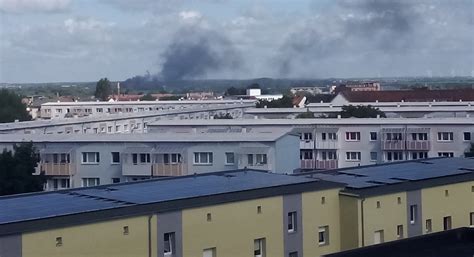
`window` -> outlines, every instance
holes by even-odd
[[[326,199],[323,195],[323,197],[321,197],[321,204],[325,204],[326,203]]]
[[[337,140],[337,134],[333,132],[331,133],[327,133],[329,141],[330,140]],[[325,140],[327,139],[322,139]],[[323,134],[325,134],[324,132]]]
[[[397,203],[400,204],[402,203],[401,197],[397,197]]]
[[[312,160],[313,158],[313,154],[312,150],[301,150],[300,153],[300,159],[303,160]]]
[[[234,164],[235,162],[234,153],[232,152],[227,152],[225,153],[226,159],[226,164]]]
[[[445,197],[448,197],[449,195],[449,190],[445,190]]]
[[[118,132],[120,132],[120,125],[116,125],[115,127],[115,131]]]
[[[207,165],[211,165],[213,162],[213,153],[211,152],[195,152],[194,155],[194,164]]]
[[[384,242],[384,232],[383,230],[379,230],[374,232],[374,244],[379,244]]]
[[[257,206],[257,213],[260,214],[262,213],[262,207],[261,206]]]
[[[257,257],[265,257],[265,238],[260,238],[262,239],[258,239],[254,240],[254,256]]]
[[[295,232],[297,229],[297,219],[296,212],[289,212],[288,215],[288,232]]]
[[[463,135],[463,140],[466,141],[470,141],[471,139],[471,133],[469,132],[464,132]]]
[[[428,140],[428,134],[426,133],[411,133],[412,139],[412,141],[424,141]]]
[[[112,183],[120,183],[121,179],[119,178],[112,178]]]
[[[203,257],[216,257],[216,248],[211,248],[207,249],[204,249],[203,252]]]
[[[326,135],[328,134],[325,133],[323,133],[321,134],[322,138],[323,141],[327,140],[327,136]]]
[[[56,247],[61,247],[63,244],[62,237],[56,237]]]
[[[207,213],[206,217],[206,221],[211,222],[212,220],[212,214],[211,213]]]
[[[112,126],[108,126],[107,131],[108,133],[112,133],[112,129],[113,127]]]
[[[346,141],[360,141],[360,132],[346,132]]]
[[[322,155],[322,160],[336,160],[337,158],[336,151],[325,151],[321,153]]]
[[[100,179],[98,178],[82,178],[82,187],[85,187],[96,186],[100,185]]]
[[[112,157],[112,164],[119,164],[120,162],[120,153],[118,152],[113,152],[111,153]]]
[[[256,154],[256,164],[259,165],[263,165],[267,164],[267,155],[265,154]]]
[[[438,152],[438,156],[441,157],[454,157],[454,153],[452,152]]]
[[[361,152],[346,152],[346,160],[349,161],[360,161],[361,159]]]
[[[58,190],[56,189],[60,189],[69,188],[70,187],[70,183],[69,179],[53,179],[53,189]]]
[[[141,153],[140,156],[140,162],[143,163],[150,163],[150,154],[148,153]]]
[[[398,141],[402,140],[403,136],[402,138],[402,133],[386,133],[385,135],[385,139],[388,141]]]
[[[318,228],[318,243],[320,246],[324,245],[328,245],[329,243],[329,227],[327,226],[322,226]]]
[[[124,226],[123,229],[123,235],[128,235],[129,233],[129,227],[128,226]]]
[[[176,164],[181,162],[181,154],[174,153],[172,154],[164,154],[163,157],[163,162],[166,164]]]
[[[376,141],[377,139],[377,132],[370,132],[370,141]]]
[[[312,133],[303,133],[302,138],[303,140],[307,141],[312,140]]]
[[[100,161],[100,156],[98,152],[82,152],[82,163],[85,164],[98,164]]]
[[[474,227],[474,212],[471,212],[469,217],[470,219],[470,227]]]
[[[370,152],[370,157],[371,159],[369,160],[373,161],[377,161],[378,159],[378,153],[376,152]]]
[[[450,230],[452,227],[452,223],[451,216],[447,216],[443,218],[443,229],[446,230]]]
[[[298,252],[290,252],[288,256],[291,257],[298,257]]]
[[[417,219],[417,205],[410,205],[410,224],[415,224]]]
[[[167,256],[173,255],[173,254],[175,251],[175,233],[173,232],[171,233],[165,233],[164,236],[164,255]]]
[[[393,152],[387,152],[386,155],[386,160],[389,161],[398,161],[403,160],[403,152],[401,151],[395,151]]]
[[[376,208],[381,208],[381,205],[380,201],[377,201],[376,204]]]
[[[453,141],[453,132],[438,132],[438,141]]]
[[[431,219],[427,219],[425,222],[425,229],[426,233],[428,233],[432,232],[432,221]]]
[[[397,228],[397,239],[400,239],[404,237],[403,226],[404,225],[398,225]]]
[[[412,160],[420,159],[424,159],[428,158],[428,152],[412,152]]]

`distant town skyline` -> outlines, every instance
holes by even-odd
[[[102,77],[116,81],[147,74],[166,80],[187,79],[242,79],[262,77],[289,78],[436,76],[474,76],[474,0],[440,0],[272,0],[199,0],[81,0],[0,0],[0,82],[19,83],[32,82],[95,81]]]

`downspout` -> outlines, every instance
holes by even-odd
[[[365,233],[364,224],[365,226],[364,221],[364,204],[365,198],[362,198],[361,201],[361,233],[362,233],[361,237],[362,247],[366,246],[365,245]]]
[[[148,216],[148,257],[152,257],[152,240],[151,223],[151,219],[153,218],[153,214]]]

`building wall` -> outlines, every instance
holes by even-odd
[[[452,223],[452,228],[466,227],[469,226],[469,213],[474,212],[474,192],[472,192],[472,188],[474,185],[474,181],[469,182],[460,183],[428,188],[421,190],[422,204],[422,215],[423,229],[427,218],[432,220],[432,232],[443,231],[443,218],[451,215]],[[445,195],[445,190],[448,190],[448,196]],[[426,233],[425,228],[422,233]]]
[[[266,257],[279,257],[283,256],[283,229],[282,218],[283,208],[282,197],[271,197],[233,203],[183,210],[183,256],[202,256],[203,249],[216,248],[217,256],[233,257],[252,256],[254,252],[254,239],[265,238],[266,244]],[[207,221],[207,214],[210,213],[212,217],[212,221]],[[257,213],[257,206],[261,206],[262,213]]]
[[[21,235],[10,235],[8,236],[0,237],[0,256],[5,257],[22,257],[22,239]]]
[[[348,250],[356,248],[362,245],[362,237],[361,208],[361,200],[354,196],[350,196],[341,194],[339,195],[340,220],[341,250]]]
[[[122,257],[147,257],[149,248],[148,225],[148,216],[141,216],[139,217],[129,218],[93,223],[85,225],[75,226],[23,234],[22,239],[22,257],[76,257],[80,256],[95,257],[113,256]],[[152,242],[156,242],[156,217],[151,220],[152,238]],[[56,246],[56,237],[62,237],[62,246]],[[128,226],[129,230],[128,236],[123,234],[124,226]],[[156,256],[156,245],[152,244],[152,256]]]
[[[296,136],[290,135],[286,135],[279,139],[275,143],[275,152],[274,167],[278,168],[277,173],[293,173],[294,168],[300,166],[299,159],[299,152],[292,149],[299,149],[299,141],[295,140]]]
[[[335,252],[340,251],[341,247],[340,206],[339,203],[339,189],[333,189],[331,190],[327,190],[315,192],[306,192],[302,194],[302,198],[303,214],[302,218],[303,228],[303,256],[319,256]],[[320,226],[329,226],[329,244],[325,245],[318,245],[318,230]],[[325,204],[322,203],[322,197],[325,197]]]

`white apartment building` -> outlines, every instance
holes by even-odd
[[[140,180],[155,177],[180,176],[197,174],[207,172],[241,169],[246,168],[268,170],[279,173],[290,173],[299,168],[299,135],[288,133],[288,130],[279,130],[272,133],[214,133],[184,134],[180,133],[136,134],[106,134],[102,135],[84,134],[60,135],[24,135],[14,134],[0,137],[0,149],[12,149],[14,144],[32,141],[41,158],[37,168],[37,175],[42,171],[47,178],[46,190],[52,190]]]
[[[152,111],[136,113],[116,114],[105,114],[100,116],[80,117],[65,119],[38,120],[32,121],[5,123],[0,124],[0,138],[4,134],[100,134],[129,133],[145,133],[147,129],[147,124],[159,120],[171,120],[176,119],[180,120],[195,119],[211,119],[216,115],[224,115],[228,113],[235,118],[239,118],[243,116],[244,110],[255,105],[251,104],[239,104],[235,105],[226,105],[214,107],[200,108],[189,108],[180,110],[162,111]]]
[[[156,111],[194,109],[200,109],[220,107],[225,107],[243,105],[251,105],[255,106],[256,100],[179,100],[175,101],[117,101],[101,102],[97,101],[79,102],[52,102],[41,104],[40,118],[45,119],[57,119],[70,118],[75,116],[82,117],[86,116],[91,117],[102,116],[105,114],[130,113],[143,113]]]
[[[200,133],[241,131],[250,133],[261,132],[270,133],[275,130],[286,129],[292,129],[300,135],[300,169],[332,169],[397,161],[419,159],[442,156],[453,157],[459,157],[464,155],[474,141],[474,118],[426,118],[414,119],[392,118],[380,118],[364,119],[350,118],[348,119],[262,119],[216,120],[201,121],[197,120],[163,122],[159,121],[149,124],[149,133],[166,133],[170,131],[179,131],[183,133]]]

